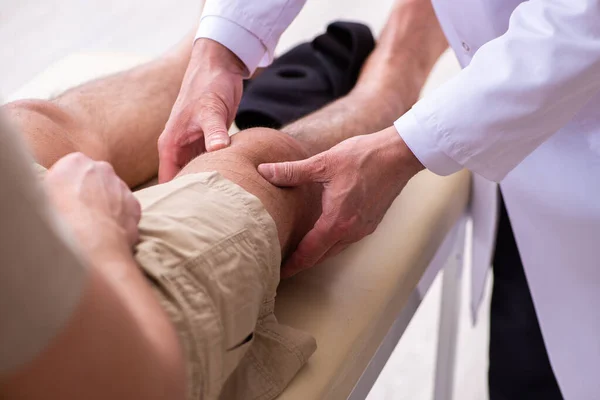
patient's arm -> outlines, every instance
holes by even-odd
[[[25,400],[46,399],[183,400],[185,396],[185,373],[177,336],[165,313],[156,300],[132,255],[131,246],[137,242],[137,225],[140,215],[139,205],[129,190],[106,163],[96,163],[81,155],[74,154],[61,159],[47,174],[45,180],[49,204],[41,190],[36,190],[33,174],[27,172],[29,159],[16,152],[10,141],[16,137],[0,130],[0,180],[9,194],[2,196],[3,231],[0,235],[0,288],[0,304],[5,311],[0,322],[0,334],[7,342],[0,344],[0,358],[17,354],[0,362],[0,398]]]
[[[120,276],[122,281],[118,282],[114,275],[96,268],[90,269],[85,288],[75,311],[62,330],[39,356],[25,366],[7,376],[0,377],[0,399],[36,400],[40,399],[53,400],[185,400],[185,374],[183,360],[176,335],[173,328],[151,292],[135,261],[130,255],[121,260],[113,259],[114,264],[130,272],[125,276]],[[129,292],[136,297],[135,303],[144,307],[132,306],[133,302],[126,296]]]

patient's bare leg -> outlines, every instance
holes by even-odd
[[[163,129],[177,95],[189,59],[192,40],[191,34],[174,49],[155,61],[131,70],[79,86],[50,101],[34,100],[18,101],[3,107],[12,122],[19,126],[37,161],[48,168],[61,157],[77,150],[93,158],[110,162],[120,177],[133,188],[156,176],[158,168],[157,139]],[[284,131],[306,145],[311,154],[325,150],[349,137],[376,131],[388,126],[412,105],[428,72],[427,68],[412,68],[413,63],[407,63],[407,57],[418,58],[414,54],[436,59],[443,49],[433,46],[430,52],[401,51],[407,49],[403,32],[411,29],[407,21],[412,17],[400,0],[393,10],[375,50],[369,59],[354,90],[350,94],[319,111],[285,128]],[[421,33],[411,31],[411,38]],[[421,60],[426,65],[431,60]]]
[[[183,39],[179,45],[156,60],[130,70],[84,84],[68,91],[52,100],[23,100],[8,104],[2,108],[9,120],[19,128],[39,164],[49,167],[66,154],[77,151],[82,152],[94,159],[110,162],[120,177],[132,188],[156,176],[158,167],[157,139],[164,127],[181,85],[182,78],[188,63],[192,44],[192,36]]]
[[[373,51],[362,70],[358,82],[349,95],[284,128],[283,131],[305,143],[315,152],[325,151],[341,141],[357,135],[372,133],[388,127],[417,101],[421,89],[432,67],[447,46],[446,42],[437,20],[415,14],[433,14],[432,8],[420,7],[412,7],[409,1],[397,0]]]
[[[429,72],[430,67],[444,49],[443,43],[421,53],[422,62],[427,68],[407,62],[407,55],[413,55],[412,51],[404,52],[398,50],[407,50],[403,32],[409,30],[410,12],[405,6],[405,2],[399,1],[393,10],[375,49],[364,67],[357,85],[349,95],[283,129],[284,134],[273,130],[261,128],[241,132],[233,136],[231,147],[217,152],[202,155],[193,161],[183,170],[182,174],[206,171],[217,171],[259,198],[276,222],[284,257],[314,224],[320,213],[320,186],[308,186],[293,188],[278,188],[270,184],[259,175],[256,168],[261,163],[303,159],[325,150],[350,137],[377,131],[389,126],[417,100],[420,89]],[[428,35],[428,32],[411,32],[418,35]]]

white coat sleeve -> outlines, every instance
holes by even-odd
[[[265,67],[272,62],[275,48],[282,34],[298,14],[307,0],[206,0],[196,38],[208,38],[219,42],[238,56],[246,66],[251,75],[257,67]]]
[[[512,14],[507,32],[481,47],[467,67],[452,80],[419,102],[395,123],[396,128],[414,154],[427,168],[440,175],[447,175],[465,167],[491,180],[499,181],[548,138],[567,124],[600,89],[600,0],[530,0],[519,5]]]

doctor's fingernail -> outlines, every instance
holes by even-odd
[[[224,148],[228,146],[230,141],[222,138],[215,138],[210,141],[210,146],[212,150],[216,150]]]
[[[268,178],[273,176],[274,175],[273,166],[270,164],[260,164],[258,167],[258,171],[264,178]]]

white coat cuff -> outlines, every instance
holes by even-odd
[[[258,38],[249,31],[234,22],[222,17],[209,15],[202,17],[195,39],[206,38],[216,41],[226,47],[236,55],[245,65],[248,71],[247,77],[251,76],[267,54],[267,50]]]
[[[435,139],[435,135],[422,128],[412,110],[404,114],[402,117],[395,121],[394,125],[402,139],[417,158],[426,168],[436,174],[444,176],[460,171],[463,167],[440,149]]]

